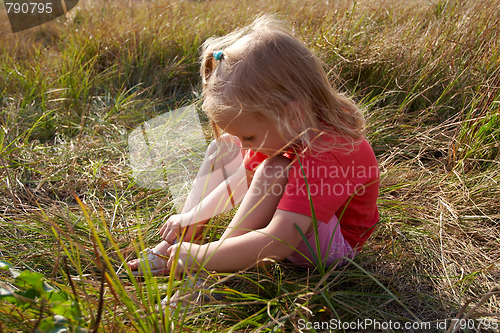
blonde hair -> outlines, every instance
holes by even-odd
[[[320,144],[326,140],[316,140],[320,135],[328,134],[335,140],[328,140],[330,147],[333,141],[336,148],[349,145],[353,150],[354,145],[362,140],[365,122],[363,115],[354,102],[335,90],[329,82],[321,60],[316,56],[280,22],[270,17],[265,16],[256,19],[252,24],[222,37],[208,39],[202,46],[201,65],[200,71],[202,76],[204,100],[203,109],[212,120],[216,122],[220,119],[231,119],[240,114],[257,115],[273,122],[284,139],[295,145],[317,151],[333,148]],[[222,51],[222,56],[218,61],[214,57],[215,51]]]

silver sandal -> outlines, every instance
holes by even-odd
[[[159,252],[154,250],[150,248],[147,248],[141,252],[138,258],[138,265],[137,270],[132,270],[132,274],[135,276],[144,276],[145,274],[149,274],[157,276],[168,275],[170,272],[167,266],[168,258]]]

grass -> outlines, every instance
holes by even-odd
[[[298,331],[300,321],[356,320],[449,322],[454,318],[498,321],[500,306],[498,285],[499,276],[500,202],[500,49],[499,41],[500,5],[494,0],[379,1],[214,1],[153,2],[97,1],[83,3],[64,18],[24,32],[12,34],[3,11],[0,38],[0,259],[11,263],[18,271],[33,272],[33,278],[13,278],[7,265],[3,266],[0,285],[3,294],[18,288],[15,299],[4,297],[0,304],[0,332],[46,330],[57,325],[103,331]],[[249,271],[212,276],[216,291],[227,296],[223,301],[193,307],[190,312],[159,313],[154,309],[159,300],[180,286],[171,278],[150,278],[140,281],[116,275],[116,269],[139,249],[158,240],[156,229],[171,212],[172,203],[164,190],[146,190],[135,186],[127,162],[127,136],[138,124],[170,109],[199,98],[198,48],[207,36],[223,34],[252,21],[261,12],[276,13],[291,24],[305,43],[317,52],[331,70],[330,78],[343,91],[349,92],[365,109],[368,120],[367,135],[375,150],[381,170],[380,224],[360,255],[347,267],[326,272],[304,271],[279,263]],[[216,237],[219,228],[232,214],[217,219],[207,237]],[[57,322],[52,315],[63,313],[67,322]]]

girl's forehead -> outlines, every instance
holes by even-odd
[[[242,114],[240,113],[235,116],[231,117],[227,117],[218,121],[216,121],[217,125],[227,131],[234,131],[241,132],[254,130],[262,127],[266,126],[267,122],[263,119],[255,114]]]
[[[238,114],[236,115],[230,115],[223,117],[217,121],[216,120],[217,125],[225,130],[230,129],[238,130],[247,126],[251,125],[251,124],[253,120],[250,116],[242,114]]]

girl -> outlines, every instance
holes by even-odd
[[[131,270],[138,270],[142,264],[149,264],[154,273],[166,273],[171,269],[178,254],[177,266],[192,268],[202,266],[207,270],[223,272],[235,271],[254,266],[266,258],[289,261],[303,267],[315,267],[321,259],[326,266],[356,255],[372,232],[379,219],[376,203],[379,185],[378,165],[372,149],[363,136],[364,122],[362,114],[353,102],[333,89],[328,80],[321,61],[280,23],[263,16],[249,26],[223,37],[209,39],[202,45],[201,70],[204,98],[203,108],[216,128],[225,132],[209,148],[198,177],[181,214],[170,217],[160,231],[163,241],[140,259],[129,262]],[[200,233],[207,220],[240,201],[241,205],[220,240],[204,244],[184,240],[192,240]],[[313,225],[317,222],[319,243],[315,238]],[[243,155],[243,163],[234,163]],[[308,240],[304,241],[301,232]]]

